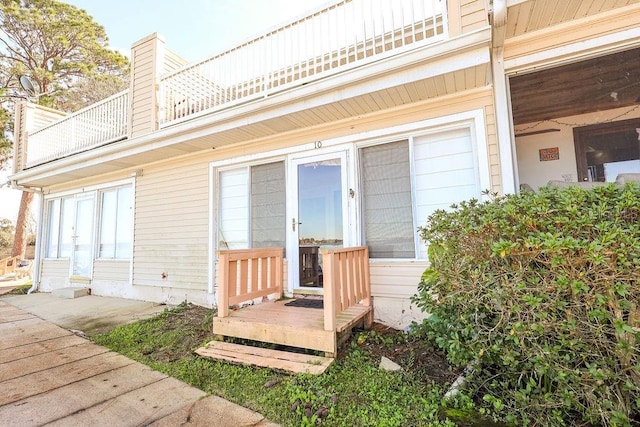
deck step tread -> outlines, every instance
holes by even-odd
[[[322,374],[330,365],[335,359],[324,357],[262,348],[230,343],[219,341],[211,341],[203,347],[196,350],[197,354],[203,357],[218,360],[223,360],[234,363],[272,368],[273,369],[297,373],[307,373],[316,375]]]

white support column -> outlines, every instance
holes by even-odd
[[[494,17],[492,51],[492,67],[494,94],[494,101],[496,117],[496,127],[499,151],[503,194],[515,193],[518,185],[517,178],[517,165],[512,128],[512,118],[510,104],[510,95],[504,65],[504,45],[507,8],[505,0],[495,0],[493,5],[494,9]]]

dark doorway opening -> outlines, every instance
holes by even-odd
[[[574,139],[577,165],[578,179],[582,181],[613,181],[618,173],[631,172],[640,172],[640,118],[574,128]]]

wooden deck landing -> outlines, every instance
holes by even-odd
[[[285,306],[288,300],[281,300],[273,302],[267,302],[229,312],[229,317],[214,317],[213,322],[213,333],[217,335],[235,337],[301,348],[311,349],[333,354],[337,353],[337,333],[343,332],[351,328],[371,312],[371,307],[358,304],[349,308],[336,317],[336,331],[325,331],[324,326],[324,311],[320,309]]]

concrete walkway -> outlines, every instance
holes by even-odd
[[[120,323],[131,321],[133,314],[123,314],[132,308],[130,300],[89,296],[71,300],[60,299],[49,294],[34,294],[0,297],[0,426],[39,426],[44,425],[67,426],[146,426],[275,426],[259,414],[215,396],[206,397],[204,392],[82,338],[66,329],[77,329],[86,324],[86,310],[94,310],[95,323],[104,327],[103,316],[118,318]],[[42,319],[49,317],[52,322],[58,320],[64,328]],[[116,309],[119,303],[125,308],[121,312]]]

